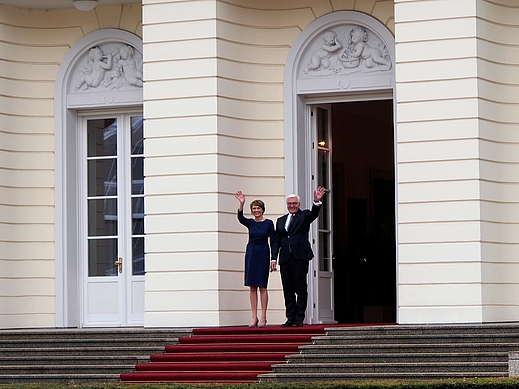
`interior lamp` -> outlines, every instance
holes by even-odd
[[[78,10],[85,11],[90,11],[92,10],[97,6],[98,2],[97,0],[73,0],[73,4]]]

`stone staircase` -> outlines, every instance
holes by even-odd
[[[270,325],[263,328],[250,328],[243,326],[207,328],[195,328],[190,337],[181,337],[178,344],[171,346],[166,346],[161,354],[151,355],[148,363],[136,365],[134,371],[121,375],[121,381],[128,383],[186,383],[197,384],[208,383],[233,384],[254,383],[258,382],[258,375],[271,371],[271,366],[283,362],[286,355],[297,352],[299,347],[304,344],[311,344],[313,336],[325,335],[325,325],[309,325],[302,327],[283,327]]]
[[[162,329],[123,328],[119,329],[66,329],[0,330],[0,384],[17,383],[36,383],[55,382],[70,383],[119,381],[121,373],[133,370],[136,364],[149,361],[149,356],[163,351],[165,346],[176,344],[180,336],[188,336],[192,331],[188,329]]]
[[[508,377],[509,351],[519,351],[519,324],[485,324],[483,325],[429,325],[421,326],[397,325],[366,327],[331,327],[327,329],[327,336],[313,337],[313,344],[301,346],[298,354],[288,355],[284,364],[274,365],[271,373],[262,374],[258,377],[261,382],[288,382],[377,379],[433,379],[487,377]]]
[[[271,372],[258,375],[258,379],[263,382],[297,382],[310,381],[380,379],[434,379],[508,376],[509,352],[519,351],[519,324],[487,324],[483,325],[430,325],[420,326],[394,325],[367,327],[347,327],[331,326],[326,329],[326,335],[312,337],[312,344],[300,346],[298,353],[286,355],[284,363],[273,364]],[[149,363],[151,355],[163,353],[165,347],[178,344],[179,337],[190,336],[192,329],[127,329],[70,329],[0,330],[0,384],[61,382],[71,383],[94,382],[119,382],[120,374],[135,371],[135,365]]]

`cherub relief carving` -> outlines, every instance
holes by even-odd
[[[364,27],[351,26],[336,27],[336,31],[329,30],[323,33],[322,37],[325,42],[320,48],[311,52],[310,58],[307,65],[303,70],[304,74],[314,77],[323,76],[329,76],[359,72],[365,72],[382,71],[390,69],[392,65],[387,49],[379,38]]]
[[[323,34],[324,43],[321,48],[314,52],[311,58],[305,71],[306,74],[311,70],[328,69],[331,65],[330,59],[334,53],[342,48],[342,46],[337,40],[337,34],[333,31],[328,31]]]
[[[112,55],[110,54],[105,56],[99,47],[95,47],[89,50],[87,64],[81,73],[79,80],[75,88],[76,91],[82,89],[95,88],[99,86],[103,80],[107,69],[112,69]],[[107,62],[104,62],[105,58]]]
[[[367,30],[361,27],[356,27],[351,30],[346,47],[339,54],[339,58],[343,66],[347,68],[358,67],[361,61],[364,61],[366,68],[372,68],[377,65],[383,65],[390,69],[392,63],[387,59],[383,57],[380,50],[367,44],[368,36]]]
[[[143,73],[137,61],[134,57],[134,50],[132,46],[127,45],[123,45],[118,48],[119,55],[116,59],[117,64],[119,72],[130,85],[141,87],[143,86]]]
[[[107,45],[102,48],[98,47],[94,47],[89,50],[85,65],[76,74],[77,81],[75,90],[80,92],[95,89],[100,89],[143,88],[142,56],[137,56],[133,46],[123,44],[121,45]],[[105,55],[103,51],[111,53]]]

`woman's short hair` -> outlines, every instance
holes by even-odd
[[[252,212],[252,206],[256,206],[260,207],[265,213],[265,205],[263,201],[259,200],[253,200],[250,204],[250,208]]]

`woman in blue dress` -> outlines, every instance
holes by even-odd
[[[266,315],[268,300],[267,286],[269,274],[271,256],[269,242],[274,237],[274,225],[273,221],[264,217],[265,205],[263,201],[259,200],[252,201],[250,205],[251,212],[254,218],[246,218],[243,214],[243,208],[246,196],[239,190],[235,196],[240,203],[237,215],[239,222],[245,226],[249,232],[249,239],[246,247],[245,260],[245,286],[249,286],[250,290],[250,300],[252,315],[252,320],[248,327],[265,327],[267,322]],[[261,308],[262,311],[260,320],[257,315],[258,297],[257,291],[259,287],[260,294]]]

